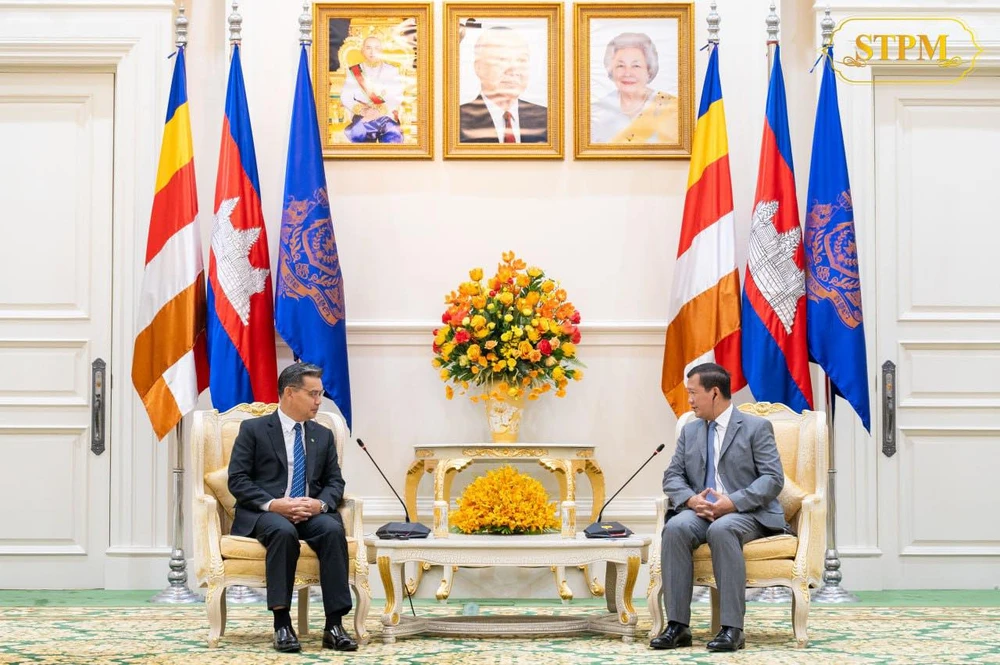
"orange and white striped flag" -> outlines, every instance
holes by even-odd
[[[746,385],[741,366],[741,298],[739,274],[735,262],[735,231],[726,128],[718,63],[718,46],[713,46],[710,57],[695,132],[683,218],[671,295],[661,380],[661,388],[677,417],[689,410],[686,389],[686,373],[689,367],[705,362],[716,362],[730,371],[733,393]]]
[[[132,370],[133,383],[144,404],[158,439],[162,439],[196,405],[199,395],[208,385],[208,366],[206,358],[206,288],[200,233],[197,223],[197,199],[189,111],[187,101],[184,50],[182,46],[177,52],[162,143],[145,258],[145,270],[138,308]]]

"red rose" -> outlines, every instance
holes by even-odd
[[[450,318],[448,311],[445,311],[442,315],[441,319],[442,323],[448,323]]]
[[[454,338],[454,342],[457,344],[461,344],[466,342],[470,340],[471,336],[467,330],[463,328],[456,331]]]
[[[571,342],[574,344],[579,344],[581,339],[581,332],[577,329],[571,334]]]
[[[432,343],[432,349],[435,354],[441,353],[440,352],[440,348],[436,343]]]
[[[575,311],[571,319],[572,323],[577,324],[581,323],[581,316],[579,310]]]
[[[496,292],[495,290],[491,290],[489,293],[489,297],[491,297],[491,298],[496,296]]]
[[[537,345],[537,350],[544,356],[549,356],[552,352],[552,348],[550,342],[546,339],[542,339]]]

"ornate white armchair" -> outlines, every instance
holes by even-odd
[[[217,410],[195,411],[192,435],[192,474],[196,481],[193,510],[195,570],[199,584],[207,587],[206,600],[209,618],[209,646],[217,647],[226,625],[226,588],[232,584],[258,588],[266,587],[265,560],[266,549],[255,539],[229,535],[236,500],[228,490],[228,466],[233,445],[242,420],[271,413],[277,408],[276,404],[253,403],[239,405],[221,414]],[[362,501],[346,494],[338,510],[344,521],[350,559],[349,582],[355,596],[355,631],[360,643],[368,640],[364,624],[371,602],[366,547],[359,545],[362,535]],[[319,563],[316,554],[304,541],[300,541],[301,549],[293,587],[298,590],[298,631],[300,636],[308,634],[308,586],[319,584]],[[344,446],[349,436],[345,421],[338,413],[318,412],[315,421],[333,430],[339,459],[343,464]]]
[[[749,542],[744,547],[748,587],[786,586],[792,590],[792,620],[794,637],[800,647],[808,642],[807,623],[810,604],[810,587],[820,587],[826,544],[827,481],[828,456],[826,420],[823,412],[807,411],[797,414],[784,405],[762,402],[739,405],[740,411],[766,418],[772,422],[785,477],[785,485],[779,497],[787,520],[794,528],[797,535],[777,535]],[[664,626],[662,602],[662,573],[660,563],[661,539],[669,498],[662,497],[656,500],[657,523],[650,552],[650,584],[647,593],[647,602],[653,621],[651,636],[659,634]],[[719,600],[709,546],[704,544],[694,551],[694,585],[711,586],[712,633],[719,631]],[[689,411],[678,420],[676,434],[695,416]]]

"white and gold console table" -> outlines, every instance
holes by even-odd
[[[562,512],[562,536],[570,539],[576,537],[576,474],[586,474],[591,484],[593,500],[590,522],[596,521],[605,497],[605,488],[603,472],[594,457],[594,446],[586,444],[560,443],[474,443],[450,444],[427,444],[414,446],[414,460],[408,469],[405,487],[405,502],[412,521],[418,521],[417,506],[417,491],[421,478],[428,473],[434,473],[433,534],[439,538],[449,538],[448,515],[451,499],[451,486],[455,475],[475,462],[524,462],[537,461],[539,465],[556,475],[560,490],[560,504]],[[441,584],[435,595],[440,600],[446,600],[450,595],[454,573],[458,566],[445,566]],[[573,594],[566,582],[564,567],[552,566],[560,596],[565,601],[572,600]],[[423,574],[433,564],[417,562],[415,576],[406,580],[408,592],[414,594]],[[598,597],[604,593],[603,587],[590,573],[589,564],[583,564],[578,567],[583,570],[592,594]]]
[[[518,636],[592,632],[620,636],[627,644],[635,640],[637,617],[633,604],[633,595],[640,565],[647,561],[651,538],[647,536],[618,539],[588,539],[579,533],[573,538],[563,538],[558,535],[514,536],[471,536],[454,534],[447,538],[430,537],[418,540],[382,540],[370,535],[365,540],[369,557],[376,562],[386,594],[386,603],[381,617],[383,642],[390,645],[399,637],[421,634],[440,635]],[[607,568],[605,590],[608,611],[588,616],[485,616],[411,617],[404,613],[403,586],[403,568],[407,562],[424,562],[431,565],[473,567],[515,566],[544,567],[583,566],[605,561]]]

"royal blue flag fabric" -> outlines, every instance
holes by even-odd
[[[331,217],[316,110],[308,64],[307,49],[302,46],[293,106],[287,159],[279,253],[274,326],[298,360],[315,364],[323,368],[323,384],[326,395],[334,401],[350,428],[352,424],[351,395],[346,336],[346,315],[343,280]]]
[[[808,347],[810,359],[820,365],[831,381],[834,392],[848,401],[870,433],[870,411],[859,265],[851,195],[834,71],[832,47],[828,47],[822,63],[822,78],[813,139],[805,233]]]

